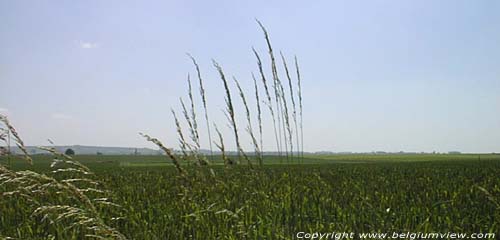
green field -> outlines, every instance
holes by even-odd
[[[250,170],[246,165],[234,166],[229,169],[217,164],[213,165],[214,177],[206,167],[184,166],[188,171],[189,183],[180,178],[165,156],[76,156],[76,159],[88,166],[111,192],[111,199],[121,207],[99,209],[102,216],[110,225],[131,239],[293,239],[298,231],[322,232],[343,231],[366,232],[374,231],[389,232],[483,232],[500,233],[500,155],[421,155],[307,155],[301,164],[287,164],[288,160],[270,156],[265,158],[266,165]],[[77,228],[64,230],[66,222],[62,221],[52,223],[43,220],[43,216],[33,216],[29,201],[17,198],[1,197],[0,202],[0,235],[26,239],[45,237],[59,239],[78,239],[83,237],[85,231]],[[35,164],[31,167],[15,159],[14,169],[28,168],[36,171],[49,172],[51,156],[34,156]],[[111,220],[111,216],[122,216],[117,220]],[[0,163],[6,165],[5,157]]]
[[[282,165],[286,166],[291,165],[328,164],[390,163],[417,162],[433,162],[450,161],[455,162],[460,161],[493,160],[500,160],[500,154],[346,154],[324,155],[316,155],[310,154],[304,156],[303,161],[296,157],[290,158],[274,156],[265,156],[264,161],[264,165]],[[74,158],[88,166],[92,167],[94,171],[103,168],[112,167],[110,168],[149,167],[167,167],[173,165],[168,157],[161,155],[140,155],[136,156],[132,155],[78,155]],[[34,168],[41,169],[49,169],[53,158],[51,155],[35,155]],[[30,167],[22,160],[13,161],[12,167],[15,169],[22,169]],[[223,162],[217,155],[211,159],[207,155],[214,167],[222,166]],[[7,161],[5,157],[0,159],[0,164],[7,165]]]

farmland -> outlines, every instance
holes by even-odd
[[[264,158],[269,163],[252,170],[244,165],[234,166],[229,169],[215,163],[213,167],[214,176],[206,169],[186,166],[189,183],[179,177],[174,168],[166,163],[166,156],[76,156],[75,159],[87,165],[112,193],[110,198],[120,207],[100,209],[103,218],[108,219],[110,225],[131,239],[291,239],[300,231],[326,232],[352,231],[357,232],[378,231],[467,232],[489,232],[498,233],[500,229],[500,155],[435,155],[306,155],[303,164],[285,164],[287,160],[269,156]],[[33,216],[29,201],[3,197],[0,201],[0,235],[26,239],[42,236],[60,239],[80,238],[82,233],[77,227],[65,231],[65,221],[52,223]],[[29,166],[18,159],[12,167],[17,169],[30,168],[37,171],[49,172],[51,156],[34,156],[34,166]],[[115,216],[120,216],[115,220],[109,220]],[[1,163],[7,163],[4,157]]]
[[[328,53],[326,58],[311,57],[305,49],[296,54],[308,56],[303,66],[311,68],[303,75],[297,55],[273,47],[270,35],[263,23],[255,19],[263,43],[247,50],[253,59],[252,70],[241,70],[251,63],[237,64],[230,53],[225,61],[203,56],[200,61],[188,52],[186,58],[192,66],[186,74],[173,71],[180,68],[171,61],[155,63],[157,58],[138,58],[142,65],[150,59],[154,63],[146,68],[123,64],[123,57],[117,58],[119,69],[106,69],[107,64],[85,57],[85,62],[95,62],[100,68],[54,64],[69,72],[63,77],[82,76],[86,84],[54,84],[46,89],[21,91],[31,94],[44,93],[19,99],[18,87],[12,88],[12,111],[0,105],[0,239],[293,239],[318,233],[437,233],[500,234],[500,154],[494,154],[342,154],[307,154],[308,147],[316,149],[339,144],[352,150],[382,145],[389,148],[448,149],[476,149],[480,152],[495,151],[497,118],[487,102],[499,102],[482,93],[495,90],[495,86],[484,86],[475,93],[481,97],[468,93],[469,84],[457,89],[432,84],[443,76],[439,71],[426,77],[406,72],[407,66],[393,67],[391,51],[377,53],[364,71],[362,62],[344,57],[344,50]],[[71,148],[61,149],[69,143],[142,145],[147,142],[156,148],[143,155],[135,147],[132,155],[108,155],[111,151],[86,150],[94,155],[84,155]],[[374,78],[369,74],[365,81],[358,72],[374,73],[376,61],[391,67],[390,71]],[[227,55],[212,44],[225,40],[218,31],[227,29],[219,27],[208,47],[220,55]],[[37,87],[54,76],[33,71]],[[369,53],[357,34],[355,52]],[[82,49],[96,51],[100,43],[80,43]],[[161,51],[151,42],[144,45],[171,58],[173,51]],[[348,67],[333,60],[338,54],[355,65]],[[321,35],[294,32],[292,36],[322,39]],[[104,50],[113,43],[103,44],[103,54],[92,55],[101,57],[119,52]],[[165,132],[165,108],[170,110],[169,132]],[[32,64],[21,63],[16,67],[30,74]],[[412,85],[409,76],[422,80],[422,88]],[[447,82],[455,83],[455,78],[465,74],[455,71]],[[10,121],[10,116],[21,124],[20,132]],[[312,52],[323,52],[322,45],[317,42]],[[354,72],[335,76],[343,68]],[[399,96],[394,94],[402,84],[406,86]],[[150,73],[157,63],[162,72]],[[80,91],[67,91],[59,86],[68,86]],[[426,57],[425,68],[415,72],[428,73]],[[108,73],[116,79],[105,83]],[[168,34],[168,40],[184,36]],[[90,89],[94,91],[84,97],[79,95]],[[475,97],[472,101],[454,95]],[[123,151],[123,147],[114,147],[112,152]],[[303,85],[302,76],[312,80]],[[427,95],[412,94],[422,89]],[[187,90],[180,95],[180,83]],[[394,74],[399,78],[384,82]],[[20,133],[27,134],[26,145]],[[309,88],[303,97],[303,86]],[[302,102],[305,96],[313,101]],[[478,79],[474,84],[488,81]],[[159,138],[169,139],[164,144]],[[26,106],[32,106],[30,115]],[[49,147],[31,147],[44,144]]]

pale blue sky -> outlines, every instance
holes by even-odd
[[[186,74],[194,72],[186,51],[197,57],[206,80],[211,118],[228,133],[221,110],[223,106],[222,84],[210,62],[213,57],[220,62],[229,76],[237,76],[246,90],[251,88],[250,73],[256,69],[252,46],[265,53],[264,39],[253,18],[258,18],[267,26],[276,50],[281,50],[291,59],[296,53],[301,64],[303,79],[304,105],[305,150],[358,151],[429,151],[500,152],[500,1],[488,0],[408,1],[130,1],[18,1],[0,0],[0,111],[9,115],[28,145],[45,144],[48,137],[58,144],[71,144],[117,146],[153,146],[136,134],[141,131],[157,136],[169,146],[177,147],[177,138],[169,108],[179,109],[178,98],[186,95]],[[264,140],[267,150],[274,148],[271,127],[268,123]]]

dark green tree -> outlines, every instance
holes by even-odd
[[[71,148],[68,148],[65,152],[65,154],[71,156],[71,155],[75,155],[74,149],[73,151]]]

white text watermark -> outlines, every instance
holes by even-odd
[[[495,239],[495,233],[470,233],[444,232],[440,233],[436,232],[371,232],[362,233],[348,232],[299,232],[294,236],[298,239],[306,239],[323,240],[332,239],[336,240],[345,239],[408,239],[412,240],[417,239]]]

